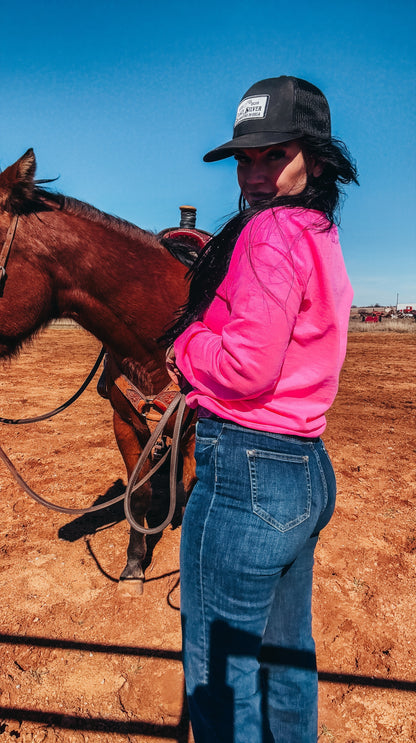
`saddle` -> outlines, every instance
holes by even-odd
[[[159,242],[178,260],[187,267],[191,267],[202,249],[211,237],[209,233],[199,230],[178,227],[165,230],[157,235]]]
[[[158,233],[157,238],[162,245],[178,260],[186,266],[191,267],[200,252],[211,237],[211,234],[203,230],[196,229],[196,208],[191,206],[181,206],[180,211],[181,215],[179,227],[168,228]]]

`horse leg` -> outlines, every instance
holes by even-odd
[[[180,447],[183,458],[183,464],[182,481],[184,490],[188,498],[196,482],[196,466],[194,454],[195,446],[195,425],[193,422],[187,429],[182,438]]]
[[[129,593],[142,593],[144,576],[142,564],[146,555],[146,536],[131,528],[127,554],[127,563],[120,577],[120,585]],[[122,419],[118,413],[114,410],[113,419],[114,431],[117,443],[125,464],[128,478],[130,478],[142,450],[136,431],[131,425]],[[144,525],[144,519],[151,503],[151,486],[148,481],[133,498],[131,505],[133,516],[139,524]],[[127,585],[123,586],[123,582],[130,584],[127,591]],[[145,474],[145,467],[141,474]]]
[[[184,513],[185,507],[194,486],[197,480],[196,475],[196,464],[194,455],[195,445],[195,424],[191,424],[181,439],[181,445],[180,447],[183,460],[182,477],[178,487],[178,498],[181,502],[182,508],[182,518]]]

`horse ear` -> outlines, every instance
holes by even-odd
[[[11,211],[14,213],[22,213],[27,206],[27,202],[32,198],[34,186],[34,177],[36,169],[36,160],[34,152],[31,147],[20,159],[0,173],[0,207],[7,211]]]
[[[19,180],[33,183],[36,170],[36,160],[34,152],[32,148],[29,148],[26,152],[15,164],[17,168],[17,173]]]

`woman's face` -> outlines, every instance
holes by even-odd
[[[234,155],[237,162],[237,170],[238,182],[244,197],[250,206],[254,206],[258,201],[269,200],[278,195],[295,195],[301,193],[306,186],[308,174],[319,175],[320,167],[312,160],[304,157],[300,144],[297,140],[287,142],[263,148],[253,148],[238,150]]]

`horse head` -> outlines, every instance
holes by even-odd
[[[49,278],[36,266],[35,251],[30,251],[30,236],[23,241],[21,235],[17,236],[17,227],[19,219],[19,232],[21,233],[20,225],[27,221],[27,215],[42,209],[35,199],[36,183],[35,178],[36,162],[34,151],[30,149],[13,164],[0,173],[0,260],[1,268],[0,303],[0,357],[9,357],[18,351],[25,339],[30,338],[41,326],[46,324],[51,302],[51,294]]]

